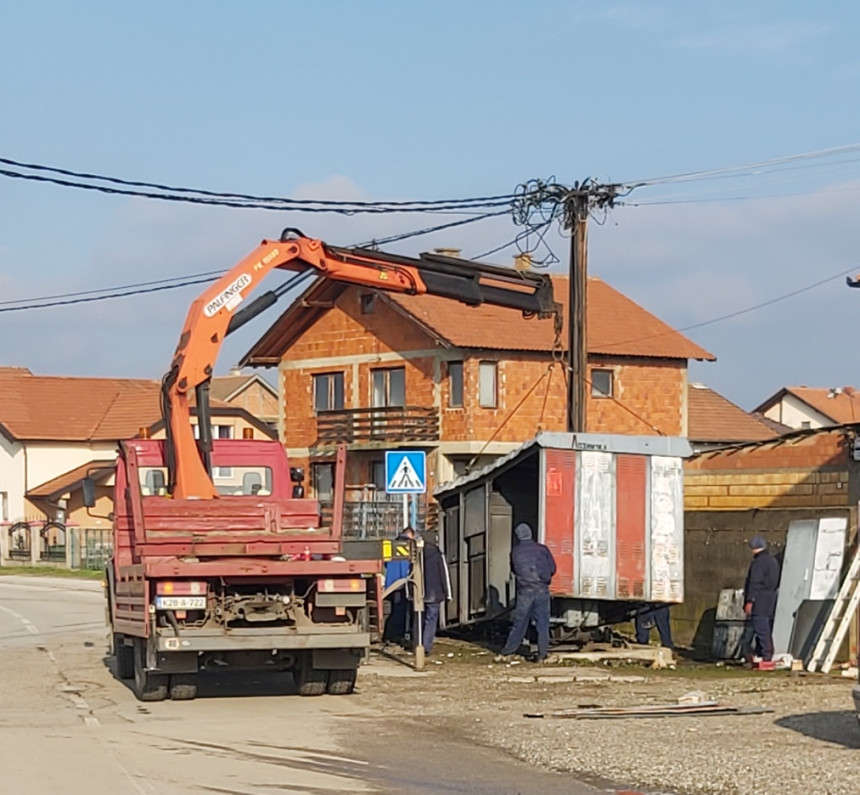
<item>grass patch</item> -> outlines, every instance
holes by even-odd
[[[45,576],[66,577],[76,579],[102,580],[104,575],[102,570],[70,569],[58,567],[50,567],[14,565],[0,567],[0,576],[9,575]]]

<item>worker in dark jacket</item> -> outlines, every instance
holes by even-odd
[[[420,638],[426,654],[431,654],[437,630],[441,605],[446,601],[451,599],[451,590],[447,566],[444,558],[438,546],[438,535],[431,530],[423,534],[424,543],[423,550],[424,608],[422,627],[422,632]],[[414,642],[418,643],[418,636],[416,631],[413,635]]]
[[[758,534],[750,539],[749,544],[753,557],[749,567],[744,587],[744,610],[750,623],[755,642],[755,652],[764,661],[772,660],[774,652],[772,633],[780,574],[780,566],[767,549],[766,541]]]
[[[399,587],[392,591],[386,598],[389,603],[390,611],[385,623],[382,638],[383,642],[403,644],[405,640],[408,624],[411,603],[406,583],[402,583]],[[385,590],[409,576],[411,568],[410,561],[404,558],[396,558],[387,562],[385,566],[385,579],[384,586]],[[408,526],[398,535],[396,541],[407,543],[414,539],[415,533],[412,527]]]
[[[549,586],[556,571],[556,564],[549,548],[533,540],[531,527],[524,522],[515,527],[517,543],[511,555],[512,568],[516,578],[516,604],[513,615],[513,624],[504,646],[496,660],[502,661],[517,651],[525,638],[530,622],[534,622],[537,631],[538,651],[538,661],[546,660],[549,650],[550,601]]]

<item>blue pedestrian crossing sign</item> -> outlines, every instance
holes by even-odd
[[[424,493],[426,489],[426,453],[422,451],[386,451],[385,458],[385,472],[386,492],[406,494],[415,493]]]

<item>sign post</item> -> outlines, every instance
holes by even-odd
[[[425,494],[427,481],[426,476],[426,452],[397,450],[385,452],[385,480],[387,494],[403,494],[403,528],[409,525],[409,494]],[[423,540],[419,537],[416,541],[411,577],[413,584],[413,606],[415,630],[413,636],[416,670],[424,670],[423,625],[424,601],[423,555]]]

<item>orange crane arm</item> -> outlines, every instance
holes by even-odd
[[[210,475],[211,428],[207,390],[217,355],[227,334],[256,314],[253,305],[242,310],[248,314],[238,325],[237,309],[269,272],[276,268],[294,271],[312,270],[329,279],[393,292],[442,295],[473,305],[486,302],[513,307],[543,317],[554,316],[560,325],[560,307],[553,301],[550,277],[434,255],[424,255],[418,260],[362,249],[336,248],[302,235],[298,230],[287,229],[279,241],[266,240],[206,290],[191,304],[170,369],[162,382],[162,409],[167,433],[168,489],[176,499],[209,499],[219,497]],[[200,440],[195,440],[191,420],[191,392],[196,392]]]

